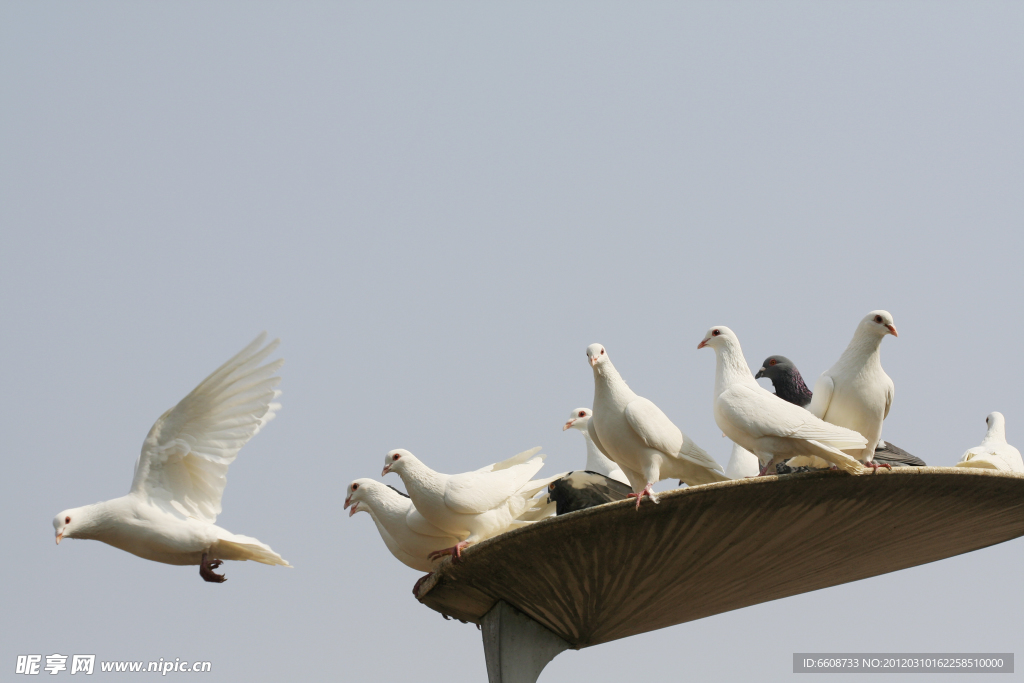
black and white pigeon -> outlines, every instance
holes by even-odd
[[[589,471],[573,471],[548,485],[548,501],[556,503],[556,514],[561,515],[607,503],[626,499],[633,490],[630,486],[602,474]]]
[[[780,354],[767,357],[754,378],[767,378],[772,382],[776,396],[796,405],[807,407],[811,402],[813,394],[804,381],[800,372],[792,361]],[[879,440],[875,448],[873,461],[879,465],[887,464],[894,467],[905,466],[927,466],[923,460],[890,443]]]

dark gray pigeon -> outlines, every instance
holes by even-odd
[[[777,397],[805,408],[810,403],[813,395],[805,383],[798,369],[788,358],[778,355],[768,356],[754,378],[767,378],[771,380]],[[880,440],[876,446],[873,460],[880,465],[887,464],[893,467],[906,466],[927,466],[924,461],[889,443]],[[806,471],[807,468],[787,468],[787,473],[781,470],[786,465],[779,465],[779,474]]]
[[[632,487],[601,474],[589,471],[573,471],[548,485],[549,494],[547,502],[556,502],[556,516],[614,501],[626,499],[632,491]]]

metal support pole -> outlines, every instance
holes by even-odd
[[[568,643],[535,621],[503,601],[498,601],[482,619],[482,635],[489,683],[535,683],[544,667],[557,655],[570,647]]]

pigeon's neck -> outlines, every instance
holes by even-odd
[[[120,498],[89,505],[79,508],[73,533],[68,536],[73,538],[103,541],[117,531],[117,520],[124,516],[117,513],[121,506],[120,502],[124,499]]]
[[[432,470],[421,462],[409,461],[400,475],[414,505],[419,509],[423,505],[429,505],[428,499],[423,498],[431,495],[443,497],[447,477]]]
[[[1003,444],[1007,443],[1005,436],[1005,425],[997,420],[995,423],[990,426],[983,440],[983,445],[994,443]]]
[[[729,385],[737,383],[759,386],[751,373],[737,341],[736,343],[724,346],[720,349],[716,349],[716,395],[721,394]]]
[[[772,380],[776,395],[786,401],[805,408],[811,401],[813,396],[812,391],[808,388],[799,372],[794,370],[792,373],[785,373]]]
[[[380,523],[394,536],[392,529],[404,521],[411,500],[383,487],[374,487],[369,490],[368,502],[370,510]]]
[[[618,466],[599,450],[587,432],[582,432],[586,442],[587,452],[587,459],[586,470],[599,473],[610,477],[613,472]]]
[[[870,330],[858,330],[848,346],[836,364],[841,367],[848,368],[875,366],[881,367],[880,358],[880,347],[883,337]]]
[[[610,402],[615,405],[625,405],[636,398],[636,394],[626,384],[610,361],[606,361],[594,367],[595,383],[595,396],[594,403],[595,407],[600,403]]]

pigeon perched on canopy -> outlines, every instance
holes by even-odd
[[[852,450],[851,454],[873,469],[879,467],[873,463],[875,447],[880,439],[883,421],[888,415],[894,396],[894,383],[882,368],[880,360],[880,344],[886,335],[898,336],[892,317],[887,311],[877,310],[869,313],[859,323],[851,341],[839,360],[816,381],[811,402],[806,409],[827,422],[853,430],[864,436],[867,442],[863,448]]]
[[[781,400],[760,386],[749,371],[737,337],[728,327],[717,326],[709,329],[697,348],[711,347],[716,353],[716,374],[713,405],[716,422],[725,435],[744,448],[755,454],[763,465],[762,474],[774,465],[799,455],[816,455],[850,474],[859,474],[864,470],[856,460],[840,449],[862,447],[867,439],[854,431],[825,422],[798,406]]]
[[[580,432],[585,440],[587,452],[586,471],[601,474],[624,484],[628,485],[628,480],[618,465],[611,460],[597,448],[589,434],[588,427],[593,411],[588,408],[583,407],[575,409],[570,415],[570,419],[563,425],[563,430],[574,429]]]
[[[766,358],[754,379],[765,377],[771,381],[775,390],[775,395],[793,404],[806,407],[812,401],[812,393],[808,388],[795,364],[784,356],[775,355]],[[880,465],[887,464],[894,466],[927,466],[923,460],[890,443],[880,440],[876,445],[873,461]],[[817,466],[822,467],[827,463],[819,461]],[[792,468],[795,463],[786,463]],[[796,467],[800,466],[798,461]]]
[[[1000,412],[993,412],[986,418],[987,432],[981,444],[966,451],[956,466],[1001,470],[1006,471],[1024,473],[1024,462],[1018,449],[1008,444],[1005,435],[1005,418]]]
[[[538,447],[516,455],[504,461],[470,472],[454,475],[443,474],[432,470],[406,449],[398,449],[387,452],[382,476],[393,471],[401,477],[416,509],[430,524],[459,539],[458,543],[432,553],[430,559],[448,553],[458,560],[464,547],[502,533],[515,525],[533,522],[539,515],[530,515],[544,506],[544,499],[532,497],[561,475],[531,482],[531,477],[542,468],[545,455],[537,455]]]
[[[591,344],[587,350],[587,357],[593,369],[595,383],[594,412],[588,426],[589,434],[599,449],[620,466],[632,486],[638,509],[643,496],[649,496],[656,504],[658,500],[652,488],[655,483],[665,478],[677,478],[691,486],[729,480],[718,463],[681,431],[653,402],[634,393],[620,376],[602,344]]]

